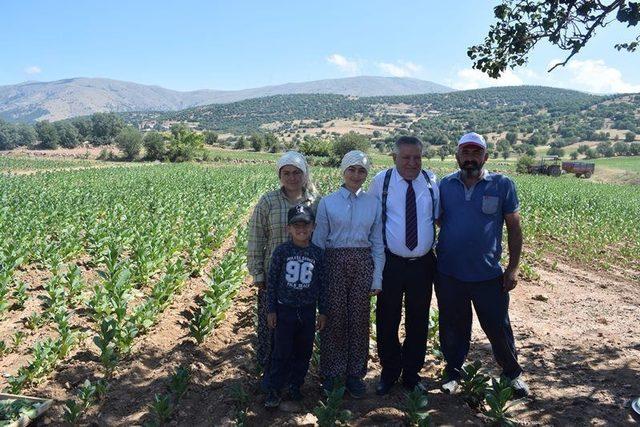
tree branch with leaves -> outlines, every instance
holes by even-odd
[[[554,65],[549,72],[559,66],[563,66],[585,46],[595,34],[597,30],[615,22],[634,28],[640,20],[640,2],[633,2],[625,0],[615,0],[606,2],[597,0],[557,0],[549,1],[527,0],[504,0],[501,4],[494,8],[494,14],[497,21],[490,29],[483,43],[469,48],[467,54],[474,62],[472,66],[493,78],[498,78],[508,67],[512,68],[526,64],[530,52],[539,41],[546,40],[568,53],[564,61]],[[635,39],[614,45],[615,49],[636,52],[640,42],[640,34]]]

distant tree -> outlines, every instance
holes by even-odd
[[[509,144],[513,146],[517,141],[517,134],[514,132],[507,132],[506,136],[505,137]]]
[[[632,132],[629,132],[625,133],[625,141],[628,142],[632,142],[635,140],[636,134]]]
[[[534,145],[534,146],[538,146],[546,144],[549,138],[547,134],[539,132],[534,132],[529,138],[528,143]]]
[[[204,143],[208,145],[214,145],[218,143],[219,138],[218,134],[212,131],[205,131],[204,134]]]
[[[491,26],[483,44],[470,47],[467,54],[474,62],[473,67],[494,78],[499,77],[508,67],[512,68],[526,64],[531,49],[539,42],[545,40],[565,51],[569,52],[565,60],[551,67],[550,71],[560,65],[564,65],[587,44],[598,28],[606,26],[615,20],[629,27],[637,25],[640,20],[640,4],[634,1],[620,0],[599,1],[585,0],[546,1],[540,0],[503,0],[501,4],[494,8],[494,15],[498,22]],[[640,40],[638,35],[634,40],[614,45],[619,50],[636,51]]]
[[[449,147],[446,145],[441,145],[438,149],[438,154],[442,162],[443,161],[444,161],[446,157],[446,156],[450,154]]]
[[[436,156],[436,149],[430,146],[424,149],[423,156],[428,159],[431,159]]]
[[[336,159],[340,160],[348,152],[354,150],[360,150],[364,152],[368,151],[370,147],[370,141],[365,135],[359,134],[352,131],[339,137],[333,142],[333,152]]]
[[[119,149],[123,152],[125,160],[131,161],[136,159],[140,154],[142,147],[142,136],[139,131],[131,126],[127,126],[116,136],[115,141]]]
[[[505,148],[505,149],[501,151],[502,156],[505,160],[509,158],[510,156],[510,150],[507,148]]]
[[[244,136],[241,136],[237,141],[235,145],[234,146],[235,149],[245,149],[246,147],[246,140]]]
[[[79,134],[82,141],[90,140],[93,133],[93,125],[91,117],[83,116],[84,117],[79,117],[71,119],[70,122],[77,130]]]
[[[59,121],[54,123],[55,128],[59,138],[59,144],[64,148],[74,148],[79,145],[80,139],[80,135],[77,129],[73,124],[68,121]]]
[[[573,160],[577,160],[578,156],[578,152],[577,151],[573,151],[572,153],[571,151],[570,158]]]
[[[154,131],[152,131],[147,133],[144,137],[143,141],[143,145],[145,149],[145,159],[151,161],[157,161],[155,160],[163,161],[166,156],[166,144],[165,139],[161,133]]]
[[[524,153],[528,156],[535,157],[537,153],[534,146],[531,144],[525,144],[525,149]]]
[[[303,140],[298,146],[299,151],[306,156],[310,156],[327,157],[331,155],[332,151],[332,144],[330,140],[322,139],[316,137],[312,137],[306,136]]]
[[[621,141],[617,141],[613,146],[613,149],[616,155],[621,156],[627,155],[629,152],[630,144]]]
[[[40,147],[46,149],[56,149],[59,144],[59,137],[56,130],[55,126],[47,120],[43,120],[35,124],[35,128],[37,135],[38,139],[40,142]]]
[[[124,128],[125,124],[121,117],[113,113],[95,113],[91,116],[92,128],[92,137],[94,145],[104,145],[112,143],[114,139],[120,132]]]
[[[33,126],[27,124],[21,123],[16,126],[16,145],[20,146],[33,147],[36,145],[37,140],[37,136],[35,130]]]
[[[202,149],[204,143],[204,139],[203,135],[193,131],[183,124],[178,124],[171,127],[171,137],[169,141],[167,155],[168,159],[173,162],[181,162],[194,160],[203,155]]]
[[[254,133],[250,136],[249,140],[252,148],[255,152],[261,151],[263,149],[264,145],[264,136],[258,133]]]
[[[529,166],[532,166],[534,162],[534,157],[528,156],[527,157],[526,155],[519,158],[516,164],[516,172],[521,173],[527,173],[529,169]]]
[[[0,150],[10,150],[16,148],[17,144],[17,139],[16,130],[14,126],[10,123],[0,120]]]
[[[582,144],[577,149],[577,153],[582,154],[586,154],[586,151],[590,148],[586,145]]]
[[[613,147],[610,142],[602,142],[604,143],[599,143],[596,147],[596,152],[602,156],[603,157],[613,157],[615,156],[615,152]]]
[[[264,134],[263,139],[264,145],[267,149],[268,151],[273,152],[277,152],[277,147],[280,143],[277,137],[271,132],[267,132],[269,133]]]
[[[500,152],[507,150],[508,152],[511,148],[511,144],[505,139],[503,139],[498,142],[497,147],[498,151],[502,151]]]
[[[565,153],[564,149],[559,147],[552,147],[547,150],[547,155],[554,155],[560,157],[564,157]]]
[[[594,159],[598,157],[598,153],[593,148],[589,148],[584,152],[586,159]]]

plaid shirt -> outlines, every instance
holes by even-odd
[[[299,204],[310,205],[315,214],[319,198],[306,190],[300,203],[291,204],[281,188],[267,193],[262,196],[256,206],[249,222],[247,258],[247,267],[255,282],[265,282],[272,254],[276,247],[289,240],[287,228],[287,214],[289,209]]]

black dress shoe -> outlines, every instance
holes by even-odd
[[[388,394],[391,389],[396,382],[397,381],[394,381],[388,382],[382,379],[380,379],[376,387],[376,394],[380,396],[382,396]]]

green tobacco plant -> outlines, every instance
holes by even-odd
[[[191,376],[189,369],[186,366],[180,365],[170,379],[169,389],[177,399],[181,398],[184,393],[186,392]]]
[[[317,417],[319,427],[330,427],[344,425],[346,426],[352,415],[350,411],[342,409],[342,405],[345,388],[346,387],[342,386],[333,389],[329,395],[328,395],[326,403],[321,401],[317,407],[315,407],[313,413]]]
[[[115,319],[111,318],[103,319],[100,325],[100,334],[92,339],[100,351],[100,360],[108,377],[110,377],[119,360],[116,348],[117,323]]]
[[[63,407],[63,419],[67,422],[73,425],[77,425],[82,415],[83,409],[81,405],[74,399],[67,399]]]
[[[249,395],[244,389],[241,383],[236,383],[231,389],[231,396],[234,402],[234,411],[235,425],[238,427],[244,427],[247,422],[247,412],[249,405]]]
[[[15,301],[12,308],[16,310],[20,310],[23,309],[25,304],[28,299],[28,294],[29,286],[24,282],[19,282],[13,291],[12,296]]]
[[[409,423],[411,426],[426,427],[431,425],[431,419],[428,410],[428,397],[417,387],[411,392],[406,394],[406,398],[405,411],[409,419]]]
[[[460,392],[464,399],[471,407],[476,408],[480,407],[484,401],[490,377],[482,373],[481,370],[482,365],[480,361],[476,361],[470,364],[466,364],[460,371],[461,376],[460,381]]]
[[[513,389],[508,378],[503,377],[498,380],[492,378],[491,385],[486,392],[486,400],[488,407],[483,413],[490,419],[492,424],[503,426],[515,426],[517,423],[508,413],[511,408],[520,403],[522,399],[510,401],[513,395]]]
[[[444,358],[440,348],[439,329],[439,313],[438,309],[431,308],[429,314],[428,337],[428,341],[430,349],[432,354],[438,358]]]

